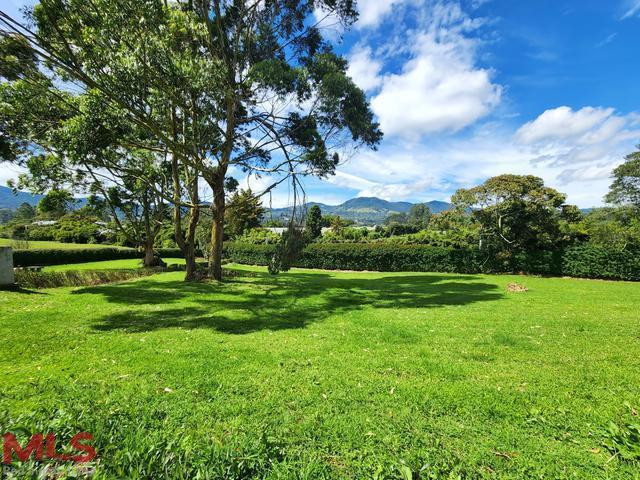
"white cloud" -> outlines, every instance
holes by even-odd
[[[385,16],[391,12],[393,6],[403,2],[405,0],[358,0],[359,19],[356,25],[357,28],[374,27],[378,25],[382,21]]]
[[[371,49],[368,47],[363,47],[359,46],[354,49],[349,56],[349,63],[348,74],[354,80],[357,85],[365,91],[370,91],[375,89],[381,85],[382,81],[380,74],[383,66],[382,62],[373,58]]]
[[[623,4],[624,12],[620,20],[624,20],[640,14],[640,0],[625,0]]]
[[[614,41],[617,36],[617,32],[614,32],[608,36],[600,42],[596,44],[596,48],[600,48]]]
[[[484,20],[469,18],[456,3],[446,4],[414,0],[395,12],[399,17],[410,16],[418,26],[413,30],[406,30],[394,37],[385,38],[384,46],[377,53],[359,44],[352,52],[350,74],[363,89],[376,92],[371,99],[371,105],[387,137],[399,136],[416,140],[425,135],[441,132],[456,132],[474,123],[491,112],[499,104],[502,93],[502,86],[492,83],[492,71],[477,66],[477,50],[480,42],[469,35],[483,25]],[[399,63],[401,67],[393,71],[392,67]]]
[[[474,68],[471,43],[462,38],[449,41],[441,41],[432,33],[425,33],[415,39],[417,49],[416,56],[406,63],[401,74],[385,75],[380,93],[371,100],[372,108],[380,120],[382,130],[388,135],[398,135],[415,139],[421,135],[445,131],[456,132],[469,125],[486,115],[500,102],[502,88],[491,83],[490,71]]]
[[[574,112],[570,107],[564,106],[553,109],[547,110],[534,120],[523,125],[516,133],[518,140],[526,144],[533,144],[538,142],[570,139],[594,133],[594,129],[598,127],[605,127],[608,120],[615,120],[613,108],[600,108],[586,107]]]
[[[534,175],[542,177],[548,185],[568,195],[568,201],[583,207],[600,206],[611,182],[610,173],[634,147],[640,137],[640,129],[637,114],[619,115],[613,109],[588,107],[575,111],[562,106],[542,114],[515,131],[497,121],[474,128],[472,135],[463,137],[459,135],[411,142],[396,140],[385,142],[379,152],[362,151],[340,169],[340,180],[330,180],[335,185],[356,189],[358,196],[376,196],[390,200],[426,201],[435,199],[446,200],[459,188],[474,186],[493,176],[505,173]]]
[[[18,175],[26,172],[26,170],[11,163],[7,162],[0,162],[0,186],[7,186],[7,181],[13,179],[17,179]]]

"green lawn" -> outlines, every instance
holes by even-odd
[[[85,270],[101,270],[124,269],[131,269],[141,267],[143,261],[139,259],[121,259],[119,260],[103,261],[60,265],[44,267],[43,271],[51,272],[58,271]],[[163,258],[163,260],[167,265],[176,264],[185,264],[185,260],[178,258]]]
[[[0,292],[0,430],[53,431],[65,439],[82,430],[96,435],[98,478],[412,478],[453,478],[640,479],[640,464],[605,449],[608,425],[640,422],[631,409],[640,410],[640,284],[567,279],[480,275],[337,273],[298,270],[272,278],[261,269],[245,269],[254,272],[219,285],[207,283],[183,284],[181,272],[163,274],[117,285],[40,291]],[[525,293],[506,293],[506,285],[515,280],[531,289]]]
[[[16,249],[73,249],[83,249],[106,248],[125,248],[120,246],[96,244],[86,244],[66,243],[51,241],[32,241],[30,240],[26,242],[0,238],[0,246],[10,246]]]

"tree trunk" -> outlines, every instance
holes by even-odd
[[[144,254],[143,267],[153,267],[157,266],[155,263],[154,250],[154,246],[152,240],[147,239],[144,246]]]
[[[190,208],[189,221],[188,225],[184,251],[186,264],[186,271],[185,280],[190,281],[197,280],[196,269],[197,271],[196,262],[196,241],[195,243],[196,229],[199,218],[199,208]]]
[[[211,239],[209,262],[209,275],[218,281],[222,281],[222,259],[223,245],[224,223],[225,201],[224,191],[222,182],[217,182],[216,189],[214,196],[214,201],[211,208],[213,217]]]

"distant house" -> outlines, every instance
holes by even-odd
[[[39,226],[48,226],[55,225],[59,222],[58,221],[52,220],[40,220],[32,222],[32,225]]]
[[[286,227],[266,227],[265,230],[269,231],[276,234],[281,235],[289,228]]]

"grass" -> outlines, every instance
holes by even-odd
[[[9,246],[14,248],[23,250],[26,249],[30,250],[47,249],[72,249],[70,250],[81,249],[108,248],[127,248],[113,245],[91,244],[86,244],[66,243],[51,241],[21,241],[17,240],[0,238],[0,247],[5,246]]]
[[[103,261],[61,265],[43,267],[43,271],[48,272],[59,272],[77,270],[102,270],[125,269],[129,269],[141,267],[142,263],[141,259],[121,259],[119,260]],[[178,264],[184,264],[186,260],[178,258],[163,258],[163,260],[167,265]]]
[[[631,442],[629,435],[612,435],[611,423],[623,430],[637,422],[640,403],[639,284],[567,279],[480,275],[337,273],[296,270],[273,278],[260,269],[243,268],[248,274],[221,284],[183,284],[181,272],[167,273],[122,284],[37,291],[0,292],[0,372],[0,430],[53,431],[66,440],[80,430],[94,433],[98,454],[96,478],[419,478],[460,478],[639,479],[640,465],[634,457],[617,454],[616,442]],[[530,288],[526,293],[506,293],[506,284],[516,281]]]

